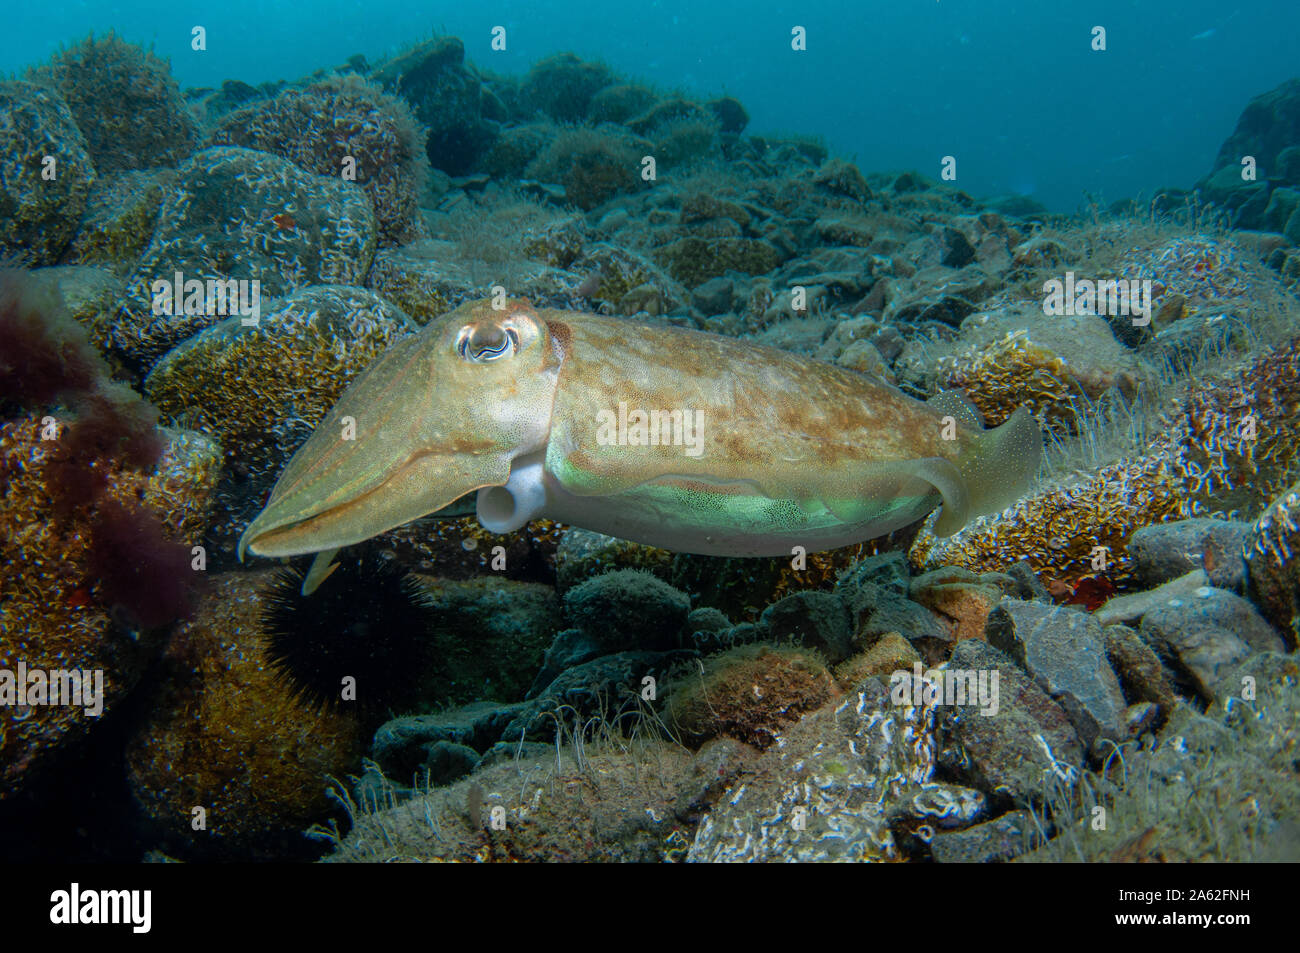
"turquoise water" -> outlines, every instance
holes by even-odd
[[[602,60],[630,76],[701,95],[729,92],[743,102],[754,118],[749,131],[823,134],[831,148],[870,169],[912,168],[936,176],[942,155],[958,156],[963,186],[974,195],[1030,194],[1057,211],[1073,211],[1087,190],[1111,201],[1168,186],[1187,188],[1204,173],[1247,99],[1286,80],[1294,69],[1300,5],[1291,0],[1233,4],[1202,0],[1036,2],[1032,0],[907,0],[903,2],[811,0],[793,9],[785,3],[673,2],[598,4],[568,0],[482,4],[385,0],[279,3],[238,0],[220,5],[152,1],[131,3],[46,3],[11,8],[0,44],[0,70],[14,71],[45,60],[59,45],[108,28],[167,57],[181,86],[214,86],[229,78],[251,83],[296,77],[362,53],[371,60],[438,31],[460,36],[476,65],[520,75],[538,58],[563,50]],[[791,53],[788,31],[796,23],[808,28],[808,51]],[[208,28],[207,52],[190,50],[190,29],[197,23]],[[507,51],[491,52],[489,31],[497,24],[507,27]],[[1089,50],[1094,25],[1108,29],[1107,51]]]

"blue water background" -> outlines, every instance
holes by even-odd
[[[206,3],[140,0],[131,3],[53,2],[8,4],[0,40],[0,71],[11,72],[45,60],[61,45],[110,28],[168,58],[181,86],[213,86],[230,77],[250,83],[297,77],[360,52],[373,59],[440,31],[462,37],[470,59],[497,72],[519,74],[541,57],[566,49],[602,61],[628,75],[697,95],[735,94],[752,113],[750,131],[822,134],[831,148],[869,170],[913,168],[934,177],[944,154],[958,157],[958,184],[974,195],[1031,194],[1058,212],[1077,209],[1087,190],[1109,201],[1166,186],[1187,187],[1205,173],[1248,99],[1300,73],[1300,0],[825,0],[730,2],[698,0],[515,0],[493,3],[395,0],[210,0]],[[795,23],[808,28],[808,52],[791,52],[790,29]],[[190,50],[190,30],[197,23],[207,28],[207,51]],[[1108,51],[1091,52],[1091,28],[1107,27]],[[508,50],[490,51],[490,29],[507,27]]]

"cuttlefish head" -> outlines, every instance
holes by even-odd
[[[329,550],[356,543],[430,513],[477,489],[507,485],[514,462],[542,452],[548,436],[557,380],[565,349],[564,325],[550,326],[528,303],[510,300],[499,310],[486,301],[467,304],[430,323],[422,332],[398,341],[354,381],[283,471],[264,510],[249,524],[239,543],[239,558],[247,551],[263,556],[287,556]]]

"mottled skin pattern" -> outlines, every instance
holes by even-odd
[[[955,532],[976,504],[1002,497],[1036,469],[1039,431],[1026,414],[990,434],[961,423],[881,382],[821,362],[730,338],[602,316],[531,308],[527,302],[506,299],[498,310],[487,300],[464,305],[394,346],[358,379],[286,468],[267,507],[246,531],[240,547],[261,555],[290,555],[345,546],[425,515],[480,487],[520,506],[518,520],[540,516],[680,551],[726,555],[776,555],[802,544],[809,552],[868,539],[904,526],[944,503],[941,531]],[[621,401],[631,410],[688,412],[701,421],[699,454],[690,456],[683,445],[618,445],[598,440],[601,412],[616,415]],[[340,439],[348,416],[356,419],[356,440]],[[491,517],[479,495],[480,519]]]

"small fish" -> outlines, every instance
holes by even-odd
[[[271,221],[278,227],[283,230],[294,230],[296,227],[296,222],[292,215],[283,212],[272,216]]]

